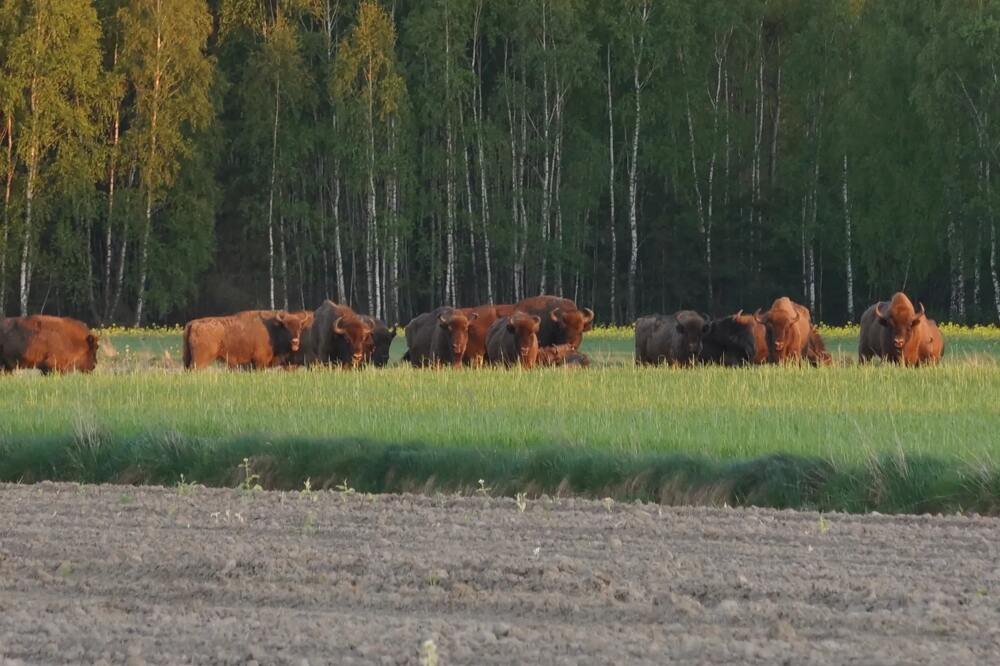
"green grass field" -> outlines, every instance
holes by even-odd
[[[931,506],[953,508],[990,504],[980,496],[1000,463],[1000,330],[948,328],[946,360],[940,367],[919,369],[853,365],[856,330],[826,330],[826,340],[837,361],[834,367],[668,368],[636,368],[632,363],[632,334],[624,329],[595,331],[583,345],[595,363],[590,369],[484,370],[417,370],[399,366],[358,372],[319,370],[232,372],[216,368],[192,374],[179,369],[180,343],[177,331],[111,331],[104,333],[117,355],[103,359],[96,374],[44,377],[25,371],[0,380],[0,480],[55,478],[172,483],[180,476],[230,485],[242,456],[253,459],[270,486],[295,488],[309,476],[329,485],[348,476],[367,489],[474,488],[480,477],[503,491],[566,489],[567,478],[574,493],[664,499],[665,486],[676,490],[680,471],[684,473],[684,501],[698,501],[691,488],[715,486],[751,461],[785,461],[753,468],[754,483],[769,488],[756,502],[857,509]],[[890,467],[905,480],[922,468],[921,487],[870,499],[880,481],[867,480],[863,499],[787,499],[788,483],[799,489],[822,469],[823,486],[853,487],[863,475],[878,477]],[[722,501],[746,501],[730,481]],[[951,479],[943,491],[933,479],[942,474]],[[402,356],[404,342],[397,337],[392,356]]]

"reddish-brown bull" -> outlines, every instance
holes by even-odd
[[[74,319],[43,315],[33,315],[24,317],[13,317],[0,320],[0,370],[8,372],[18,368],[35,368],[46,374],[53,372],[64,373],[73,371],[90,372],[95,368],[99,340],[84,323]]]
[[[821,338],[811,324],[811,316],[808,309],[786,297],[781,297],[774,301],[770,309],[765,314],[758,311],[754,315],[754,320],[765,327],[769,363],[799,362],[804,358],[814,365],[826,364],[830,362],[830,357],[826,352]]]
[[[244,311],[231,316],[209,317],[193,320],[186,324],[183,336],[183,359],[185,368],[192,369],[203,368],[218,360],[233,368],[247,368],[260,369],[285,364],[292,356],[300,351],[301,336],[312,320],[312,314],[307,312],[289,313],[282,311]]]
[[[579,309],[574,301],[559,297],[542,295],[522,300],[513,307],[517,311],[538,316],[541,322],[538,334],[538,342],[541,347],[563,344],[567,344],[576,350],[580,346],[584,332],[590,330],[594,319],[594,312],[588,308]]]
[[[493,306],[489,305],[461,308],[461,312],[470,318],[468,333],[468,341],[463,359],[465,363],[475,367],[484,365],[486,354],[486,339],[487,333],[495,321],[500,317],[509,316],[513,313],[513,305],[504,304]]]
[[[862,363],[877,357],[896,363],[909,366],[938,363],[944,351],[944,342],[936,322],[927,318],[922,303],[915,309],[909,298],[903,292],[897,292],[890,302],[876,302],[863,313],[860,322],[859,359]]]
[[[509,367],[517,364],[529,369],[535,365],[539,349],[538,336],[541,320],[539,316],[516,311],[512,316],[498,318],[487,333],[487,360],[491,363]]]
[[[746,326],[753,337],[754,341],[755,352],[749,362],[755,364],[763,364],[767,362],[769,355],[766,326],[757,321],[754,316],[745,314],[740,310],[734,316],[734,320],[741,325]]]
[[[307,365],[320,364],[333,364],[344,366],[360,367],[366,360],[372,358],[375,351],[374,328],[374,321],[371,317],[357,315],[350,307],[327,300],[314,312],[313,324],[306,333],[304,341],[304,356]]]

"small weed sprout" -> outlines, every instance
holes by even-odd
[[[196,485],[194,481],[187,481],[184,474],[182,473],[179,480],[176,485],[178,495],[185,496],[192,494]]]
[[[819,534],[826,534],[830,528],[830,524],[826,519],[824,515],[820,514],[817,527]]]
[[[526,494],[522,492],[515,494],[515,501],[518,509],[520,513],[524,513],[526,509],[528,504]]]
[[[243,492],[250,492],[264,490],[259,483],[259,474],[253,473],[249,458],[245,457],[239,466],[243,471],[244,475],[239,487]]]
[[[346,477],[343,482],[334,487],[336,490],[343,494],[353,494],[356,492],[354,488],[350,486]]]
[[[614,499],[610,497],[605,497],[602,502],[608,512],[611,513],[614,505]]]
[[[486,486],[484,479],[480,478],[478,481],[478,487],[475,491],[477,495],[485,497],[490,495],[492,491],[492,487]]]
[[[426,639],[421,645],[419,659],[420,666],[438,666],[439,658],[436,645],[432,639]]]
[[[311,478],[307,477],[303,484],[303,488],[301,492],[301,496],[310,497],[314,502],[317,499],[314,495],[311,483]]]

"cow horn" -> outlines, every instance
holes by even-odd
[[[438,320],[439,318],[439,323],[443,326],[448,326],[449,322],[444,315],[439,315]]]
[[[766,320],[767,314],[762,315],[759,307],[753,315],[755,321],[760,324],[764,324]]]
[[[875,305],[874,312],[877,318],[883,321],[886,321],[886,317],[882,314],[881,309],[881,302],[877,302]]]
[[[592,323],[595,317],[595,314],[593,310],[585,307],[581,310],[584,314],[584,323],[587,324]]]
[[[468,319],[471,321],[478,319],[480,315],[476,312],[475,312],[470,315],[469,315]]]
[[[339,325],[343,317],[337,317],[334,321],[332,325],[332,329],[335,334],[339,335],[343,335],[346,331]]]
[[[791,321],[794,323],[799,321],[801,317],[801,313],[800,311],[796,309],[795,314],[795,318]]]
[[[739,309],[737,313],[735,313],[734,317],[739,317],[743,316],[743,309]]]
[[[925,310],[924,305],[920,302],[918,301],[919,310],[920,311],[916,313],[916,319],[920,319],[925,317]]]
[[[560,318],[558,314],[561,310],[561,308],[556,307],[558,308],[553,309],[551,313],[550,312],[550,317],[552,321],[559,322]]]

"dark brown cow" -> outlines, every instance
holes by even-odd
[[[474,313],[468,316],[459,310],[448,306],[442,306],[430,312],[419,315],[409,322],[405,330],[408,350],[403,358],[416,367],[435,366],[446,364],[456,367],[462,366],[469,337],[470,316],[473,321],[480,315]]]
[[[927,318],[922,303],[916,310],[908,297],[902,292],[897,292],[890,302],[876,302],[863,313],[860,323],[859,360],[864,363],[878,357],[894,363],[910,366],[938,363],[944,351],[944,343],[939,329],[934,321]]]
[[[371,359],[375,351],[374,328],[370,317],[357,315],[350,307],[327,300],[315,310],[313,322],[305,337],[304,344],[304,353],[306,365],[323,364],[339,365],[343,367],[360,367],[367,359]]]
[[[590,330],[594,319],[594,312],[588,308],[579,309],[573,300],[559,297],[542,295],[522,300],[514,306],[515,310],[540,317],[541,322],[538,334],[539,347],[568,344],[575,349],[579,348],[584,332]]]
[[[635,324],[635,360],[638,365],[668,364],[672,366],[695,363],[702,353],[703,338],[710,330],[710,317],[691,310],[682,310],[670,315],[655,314],[639,318]]]
[[[0,370],[7,372],[20,368],[36,368],[46,375],[52,372],[65,373],[73,371],[90,372],[95,368],[99,340],[84,323],[74,319],[43,315],[32,315],[24,317],[13,317],[0,320]]]
[[[765,326],[768,351],[768,361],[772,363],[799,362],[804,358],[814,365],[829,363],[829,356],[826,352],[820,337],[811,324],[811,316],[808,308],[794,302],[786,296],[775,300],[770,309],[764,313],[757,311],[754,316],[756,322]]]
[[[233,368],[248,368],[259,369],[288,364],[292,358],[300,352],[302,335],[312,321],[312,314],[305,311],[297,313],[288,313],[284,311],[244,311],[231,316],[209,317],[192,320],[185,325],[183,337],[183,358],[185,369],[202,369],[218,360]]]
[[[389,362],[391,344],[397,333],[395,326],[390,329],[382,320],[369,316],[362,316],[369,322],[373,329],[373,348],[371,352],[370,357],[366,357],[365,362],[370,362],[376,367],[386,367]]]
[[[767,362],[769,355],[766,326],[757,321],[754,316],[745,314],[740,310],[734,316],[734,320],[738,323],[747,327],[754,340],[755,351],[753,356],[749,361],[754,364],[763,364]]]
[[[514,314],[497,319],[487,333],[487,360],[491,363],[509,367],[518,364],[529,369],[535,365],[539,351],[538,336],[541,320],[539,316],[516,311]]]
[[[552,346],[539,348],[536,361],[537,365],[544,366],[587,367],[591,364],[589,357],[567,345],[556,345]]]

